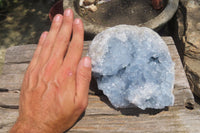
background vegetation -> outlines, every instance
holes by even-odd
[[[51,23],[48,17],[48,14],[51,7],[57,0],[0,0],[0,74],[4,61],[5,53],[7,48],[12,46],[21,45],[33,44],[37,44],[40,34],[44,31],[48,31]]]

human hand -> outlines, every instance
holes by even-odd
[[[56,15],[54,18],[49,32],[44,32],[41,36],[38,45],[31,62],[28,68],[24,78],[21,90],[19,112],[19,116],[16,123],[11,130],[11,132],[28,132],[41,133],[39,132],[47,133],[57,133],[62,132],[70,128],[74,124],[85,109],[87,105],[88,99],[88,91],[89,85],[91,78],[91,61],[89,57],[85,57],[81,59],[82,51],[83,48],[84,32],[82,20],[73,18],[73,12],[70,8],[64,11],[64,15]],[[71,42],[69,43],[71,35],[73,33]]]

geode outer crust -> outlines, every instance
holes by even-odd
[[[108,29],[98,34],[93,40],[90,46],[88,53],[92,60],[92,67],[93,75],[97,81],[98,87],[109,99],[112,104],[117,108],[123,108],[130,107],[134,105],[142,109],[150,108],[161,109],[167,106],[172,106],[174,102],[173,90],[174,80],[174,64],[169,53],[167,45],[165,43],[158,34],[149,28],[133,26],[125,25],[119,25]]]

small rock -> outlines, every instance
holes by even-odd
[[[99,0],[97,4],[103,4],[103,3],[111,1],[112,0]]]
[[[196,24],[197,31],[198,29],[200,32],[200,22]]]
[[[97,5],[96,7],[93,3],[92,5],[86,7],[89,11],[93,12],[97,11]]]
[[[91,5],[96,3],[97,0],[84,0],[84,2],[83,2],[85,6]]]
[[[83,4],[84,0],[80,0],[79,2],[79,6],[82,6],[80,7],[85,6]]]

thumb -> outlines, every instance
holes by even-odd
[[[84,59],[83,57],[79,63],[77,70],[76,81],[76,101],[78,105],[79,106],[80,106],[85,109],[87,105],[88,101],[88,92],[91,79],[91,59],[88,57],[84,57]]]

